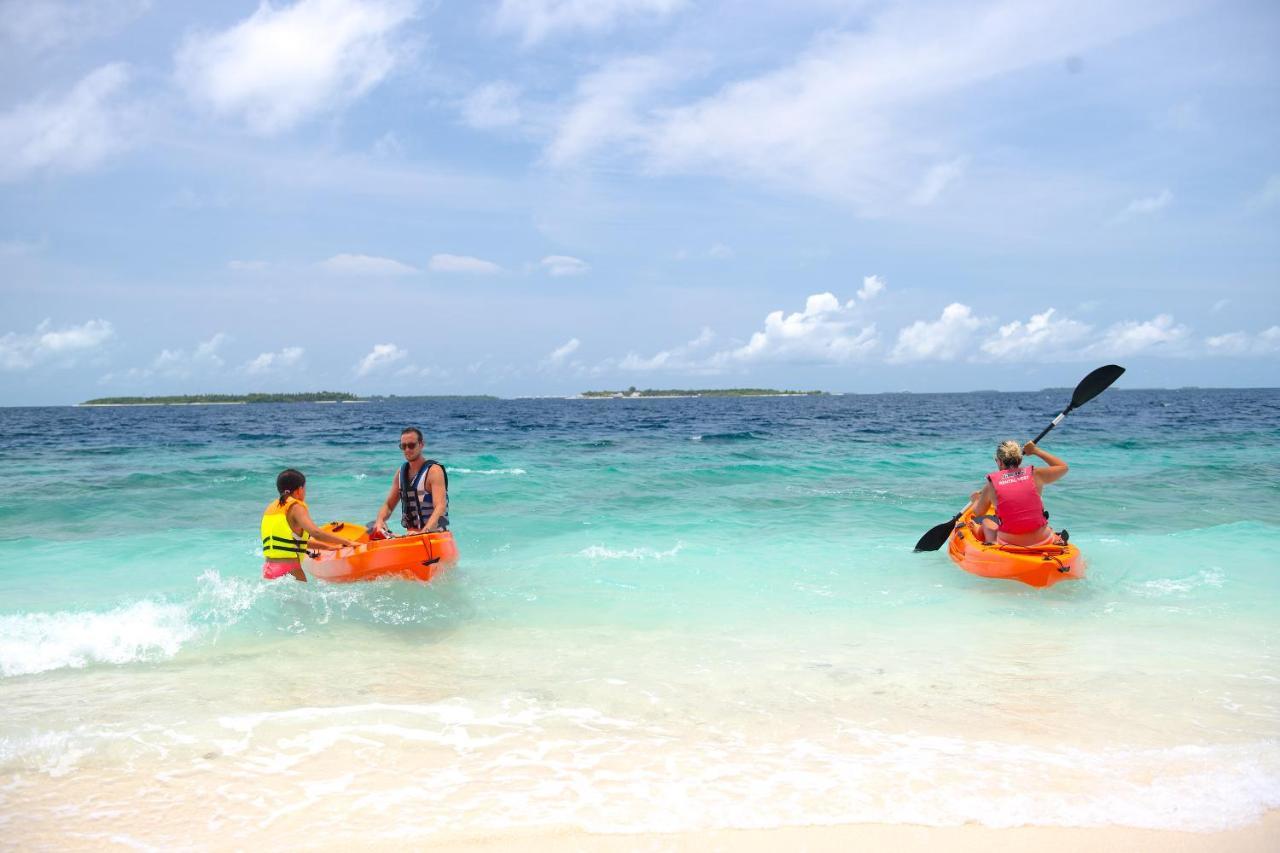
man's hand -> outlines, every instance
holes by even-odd
[[[1041,456],[1039,449],[1033,441],[1028,441],[1024,446],[1022,450],[1024,456],[1026,455]]]

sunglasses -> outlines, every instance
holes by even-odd
[[[420,445],[416,442],[401,442],[399,446],[401,450],[415,449]]]

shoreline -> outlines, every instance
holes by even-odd
[[[1247,827],[1210,832],[1201,832],[1113,826],[1099,827],[1067,827],[1027,826],[1000,828],[972,825],[942,827],[877,823],[744,829],[730,829],[666,833],[606,834],[574,829],[522,832],[443,838],[429,843],[433,850],[453,853],[481,853],[515,849],[541,851],[573,850],[581,852],[622,853],[635,850],[690,851],[739,851],[766,853],[786,848],[801,851],[892,850],[896,853],[931,853],[939,849],[964,853],[1020,853],[1029,849],[1051,853],[1072,853],[1084,849],[1115,850],[1157,850],[1175,853],[1269,853],[1280,848],[1280,810],[1272,810]]]
[[[264,404],[243,400],[237,401],[187,402],[149,402],[127,403],[75,403],[72,407],[81,408],[145,407],[157,407],[227,406],[260,405]],[[370,400],[315,400],[313,401],[280,401],[281,403],[293,405],[300,404],[367,404]]]
[[[574,827],[533,827],[496,831],[440,833],[415,833],[412,817],[384,822],[385,833],[352,828],[315,837],[307,814],[291,810],[275,814],[260,830],[234,833],[235,845],[304,846],[313,849],[402,850],[409,847],[427,847],[441,853],[493,853],[514,850],[554,853],[567,849],[580,853],[630,853],[634,851],[721,851],[769,853],[782,849],[805,851],[892,850],[896,853],[932,853],[938,849],[960,853],[1021,853],[1030,849],[1047,853],[1075,853],[1080,850],[1127,851],[1161,851],[1167,853],[1269,853],[1280,848],[1280,811],[1272,810],[1245,827],[1208,832],[1112,826],[1088,827],[1028,826],[997,828],[980,825],[942,826],[866,823],[664,832],[616,833],[589,831]],[[155,815],[135,813],[131,821],[81,826],[64,821],[23,833],[20,844],[61,849],[99,849],[102,838],[124,839],[146,846],[154,841],[133,829],[147,824]],[[231,838],[206,835],[194,824],[181,829],[189,843],[220,846]],[[155,838],[160,847],[169,842]]]

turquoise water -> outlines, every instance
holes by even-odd
[[[1032,436],[1065,404],[1070,392],[735,399],[442,401],[349,405],[0,409],[0,666],[0,835],[39,842],[197,845],[317,830],[338,842],[572,826],[605,832],[863,822],[1150,826],[1201,830],[1245,824],[1280,803],[1280,564],[1270,547],[1280,524],[1280,390],[1110,391],[1072,416],[1044,442],[1073,466],[1045,501],[1088,558],[1088,578],[1043,590],[966,575],[940,554],[911,554],[918,535],[954,514],[980,481],[999,438]],[[396,470],[399,428],[422,426],[430,455],[447,462],[460,564],[432,586],[393,581],[354,586],[259,581],[258,521],[280,467],[302,468],[316,519],[371,520]]]

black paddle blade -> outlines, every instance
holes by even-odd
[[[921,537],[914,547],[914,552],[929,552],[939,550],[948,540],[960,515],[956,515],[953,519],[933,527]]]
[[[1078,408],[1091,400],[1109,387],[1125,372],[1125,368],[1118,365],[1107,365],[1096,369],[1089,374],[1079,383],[1074,392],[1069,409]]]

